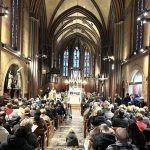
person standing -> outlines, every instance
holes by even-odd
[[[128,103],[131,102],[131,97],[130,99],[129,93],[127,93],[125,98],[123,100],[123,105],[124,103],[127,107],[128,105]]]
[[[118,106],[120,106],[122,102],[122,98],[119,96],[120,95],[116,93],[115,96],[115,104],[116,102]]]

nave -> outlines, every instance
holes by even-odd
[[[80,110],[73,109],[72,112],[72,119],[70,118],[65,119],[62,124],[58,128],[55,132],[53,136],[49,141],[48,147],[47,150],[70,150],[74,149],[71,147],[67,147],[66,144],[66,137],[70,129],[73,129],[75,132],[77,136],[79,144],[79,148],[77,149],[82,150],[83,148],[84,141],[83,132],[83,118],[80,114]]]
[[[0,0],[0,129],[3,129],[5,137],[0,132],[0,146],[6,147],[2,150],[24,150],[22,146],[28,147],[27,150],[32,150],[39,147],[43,150],[50,149],[67,149],[66,144],[66,135],[70,128],[74,128],[76,134],[80,145],[79,149],[83,148],[84,139],[92,133],[92,137],[89,141],[93,144],[93,135],[95,130],[100,131],[99,124],[108,122],[108,126],[100,126],[106,128],[109,133],[111,127],[115,131],[117,127],[125,128],[133,122],[129,128],[130,130],[134,125],[135,132],[131,132],[130,138],[134,139],[131,144],[135,144],[141,150],[145,149],[150,146],[150,48],[150,0],[21,0]],[[72,120],[69,118],[65,119],[65,108],[66,104],[70,104],[74,107],[78,107],[78,110],[73,110],[73,116]],[[142,125],[142,132],[148,132],[148,139],[144,137],[140,130]],[[100,148],[103,150],[112,143],[104,142],[105,148]],[[142,137],[143,141],[136,135],[133,133],[139,133]],[[26,137],[26,133],[29,137],[30,133],[35,141]],[[31,129],[35,124],[37,127],[33,132]],[[14,144],[9,142],[13,138],[16,143]],[[24,145],[18,141],[23,138]],[[83,119],[80,114],[80,108],[83,115]],[[120,129],[124,132],[127,133],[126,129]],[[113,143],[118,142],[115,137]],[[5,127],[10,127],[7,132]],[[128,141],[128,135],[124,140]],[[85,112],[89,115],[84,116]],[[28,131],[24,133],[27,127]],[[13,149],[12,144],[16,147]],[[111,145],[108,150],[112,149]],[[61,100],[58,104],[57,100]],[[19,130],[16,129],[19,125]],[[106,133],[101,133],[100,136]],[[122,126],[122,119],[124,123]],[[137,125],[140,126],[138,130]]]

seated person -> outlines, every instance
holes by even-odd
[[[150,128],[145,128],[143,132],[144,135],[146,139],[146,150],[149,150],[150,148]]]
[[[70,130],[67,136],[66,135],[66,140],[67,146],[78,147],[79,145],[77,137],[74,131],[72,130],[74,129],[70,129]]]
[[[112,144],[108,146],[106,150],[140,150],[134,145],[129,143],[128,138],[129,140],[129,136],[127,130],[124,128],[119,127],[119,128],[116,129],[116,134],[115,132],[117,139],[117,140],[115,144]]]
[[[12,115],[13,115],[13,111],[14,111],[12,103],[8,103],[7,105],[6,112],[6,117],[5,115],[6,119],[6,120],[11,119]]]
[[[37,110],[34,115],[34,123],[33,124],[37,125],[39,129],[42,129],[47,130],[47,125],[43,118],[40,117],[41,113],[39,110]]]
[[[32,131],[33,122],[32,119],[28,118],[25,118],[25,119],[21,121],[20,126],[25,126],[27,129],[27,140],[28,144],[34,147],[35,148],[37,148],[39,144],[36,136]]]
[[[141,131],[143,132],[146,127],[147,129],[147,123],[146,125],[143,121],[143,115],[140,113],[136,113],[135,118],[136,116],[136,123],[138,127],[140,130]]]
[[[12,135],[8,136],[7,141],[8,142],[5,142],[0,145],[0,149],[3,150],[34,150],[34,148],[27,143],[27,138],[26,140],[27,134],[27,132],[26,127],[20,127],[15,131],[14,135]]]
[[[129,136],[131,140],[131,144],[132,144],[136,145],[139,149],[140,150],[144,150],[145,148],[146,140],[144,134],[141,132],[136,123],[131,123],[128,127],[127,129]]]
[[[50,106],[45,106],[46,114],[50,119],[50,120],[54,120],[54,119],[56,116],[56,111],[54,105],[50,104],[48,105]]]
[[[124,109],[120,108],[118,112],[118,115],[113,117],[112,120],[112,126],[115,127],[119,127],[126,128],[128,125],[128,119],[124,116],[125,112]]]
[[[40,117],[44,119],[46,122],[46,123],[50,124],[50,119],[46,114],[46,110],[44,109],[39,110],[41,111],[41,113]]]
[[[109,128],[106,124],[101,124],[99,128],[100,128],[100,133],[96,134],[93,140],[93,146],[92,146],[94,150],[104,150],[109,146],[107,145],[114,144],[116,140],[115,141],[115,136],[114,132],[115,133],[113,129]]]

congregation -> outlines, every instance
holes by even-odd
[[[32,98],[30,100],[22,99],[10,99],[6,105],[0,107],[0,141],[1,145],[0,146],[0,150],[28,150],[41,149],[43,150],[48,146],[49,138],[58,127],[60,123],[63,119],[67,117],[66,114],[66,110],[64,107],[63,103],[61,103],[58,99],[57,101],[51,100],[45,100],[41,99],[38,97],[34,98],[36,99]]]
[[[127,96],[123,99],[117,94],[115,94],[115,103],[113,104],[107,100],[104,99],[104,98],[93,101],[92,99],[88,99],[83,105],[84,126],[85,128],[84,133],[84,137],[86,137],[85,144],[85,149],[88,150],[139,150],[149,150],[150,148],[149,141],[150,143],[150,114],[147,107],[143,97],[136,96],[131,98],[127,92]]]
[[[81,110],[81,114],[84,119],[83,129],[84,127],[84,136],[85,140],[84,145],[85,150],[140,150],[150,150],[150,114],[147,106],[142,97],[138,97],[138,104],[136,95],[132,100],[128,93],[123,100],[118,94],[115,94],[114,104],[108,98],[100,97],[94,93],[89,95],[89,93],[82,96]],[[8,101],[8,103],[0,108],[0,140],[1,144],[0,146],[0,150],[23,150],[27,149],[30,150],[42,148],[44,150],[45,135],[49,141],[50,134],[51,135],[58,129],[59,123],[71,115],[68,112],[68,106],[71,106],[64,100],[64,96],[62,99],[53,99],[55,100],[45,99],[38,97],[29,100],[23,99],[12,99]],[[71,130],[66,139],[67,145],[70,147],[78,147],[79,145],[77,137],[75,135],[74,131]],[[38,134],[41,132],[43,134]],[[48,140],[47,145],[48,147]]]

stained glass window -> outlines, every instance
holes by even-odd
[[[69,53],[67,48],[64,52],[63,61],[63,76],[68,76],[68,63]]]
[[[144,26],[142,22],[143,21],[137,21],[136,28],[136,37],[135,42],[136,46],[135,44],[135,49],[137,52],[142,48],[143,44],[143,34]],[[144,0],[138,0],[137,3],[137,9],[136,14],[138,19],[138,15],[140,15],[144,10]]]
[[[85,51],[84,60],[84,77],[89,77],[90,67],[90,55],[88,50]]]
[[[80,52],[79,47],[75,47],[73,55],[73,67],[75,68],[79,68],[80,66],[79,62],[80,64]]]
[[[11,0],[11,45],[14,50],[18,50],[19,49],[20,41],[20,23],[21,17],[20,19],[21,9],[21,0]]]

